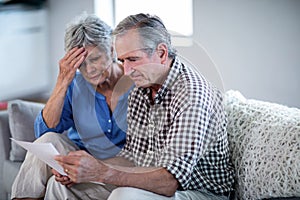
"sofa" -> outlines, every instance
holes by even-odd
[[[247,99],[238,91],[229,90],[225,93],[224,103],[228,118],[228,125],[227,127],[231,157],[235,170],[235,191],[232,199],[241,199],[245,200],[258,199],[277,199],[275,200],[288,199],[293,200],[300,199],[300,109],[263,101]],[[35,117],[44,105],[40,103],[31,102],[22,100],[13,100],[8,103],[8,108],[4,111],[0,111],[0,146],[1,150],[0,159],[0,199],[9,199],[11,187],[13,181],[26,154],[25,150],[14,143],[10,140],[11,137],[18,140],[31,141],[35,140],[33,129],[33,125]]]
[[[0,163],[0,200],[10,199],[10,193],[13,182],[25,157],[26,152],[23,148],[12,142],[10,138],[13,138],[17,140],[28,141],[32,141],[35,139],[34,132],[34,122],[35,118],[39,112],[44,106],[44,104],[40,103],[21,100],[13,100],[8,102],[7,110],[0,111]]]

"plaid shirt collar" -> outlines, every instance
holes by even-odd
[[[178,76],[181,74],[182,70],[182,65],[183,65],[177,57],[175,57],[172,62],[170,71],[166,79],[161,87],[158,91],[154,98],[154,104],[160,104],[164,98],[168,91],[172,86],[175,82]],[[150,102],[151,92],[150,88],[141,88],[143,94],[145,98],[149,102]]]

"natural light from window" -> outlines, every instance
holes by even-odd
[[[193,33],[193,23],[192,0],[95,0],[95,13],[110,25],[114,27],[119,22],[127,16],[133,14],[141,13],[141,12],[145,13],[154,14],[158,16],[162,19],[168,30],[174,32],[173,35],[179,35],[187,37],[191,37]]]

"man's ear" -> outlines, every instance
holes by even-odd
[[[164,43],[160,43],[157,47],[157,52],[158,54],[161,59],[161,63],[164,64],[167,62],[168,56],[168,49],[166,44]]]

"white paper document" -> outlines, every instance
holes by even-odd
[[[52,143],[34,143],[16,140],[12,138],[10,139],[15,142],[22,147],[36,156],[41,160],[57,171],[62,175],[68,176],[67,175],[64,171],[63,167],[57,163],[58,162],[54,160],[54,156],[59,155],[59,153]]]

